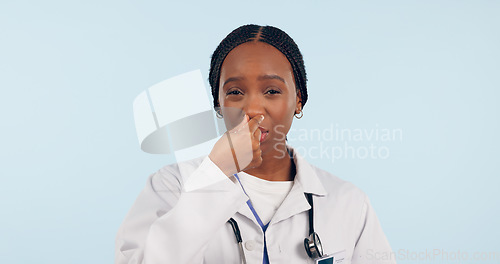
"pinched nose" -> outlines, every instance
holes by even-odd
[[[264,115],[265,110],[264,102],[266,101],[262,98],[257,97],[259,96],[250,96],[245,99],[245,101],[243,107],[243,111],[248,115],[250,119],[259,115]]]

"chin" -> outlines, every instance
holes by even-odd
[[[271,154],[279,158],[283,158],[282,157],[287,155],[286,147],[286,142],[274,142],[270,140],[266,141],[261,144],[261,149],[262,155],[263,157],[268,155]],[[285,152],[283,153],[280,152]]]

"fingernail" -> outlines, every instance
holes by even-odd
[[[259,123],[263,121],[264,120],[264,116],[262,114],[261,117],[258,119],[260,120]]]

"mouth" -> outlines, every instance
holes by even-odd
[[[267,137],[269,133],[269,131],[268,130],[264,128],[259,126],[259,129],[261,132],[260,142],[263,142]]]

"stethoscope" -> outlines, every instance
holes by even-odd
[[[323,252],[323,248],[318,234],[314,231],[314,227],[313,200],[312,194],[306,193],[306,197],[311,207],[309,211],[309,236],[304,239],[304,245],[308,256],[314,260],[320,258],[324,256]],[[237,223],[232,217],[228,221],[231,225],[235,235],[239,248],[242,263],[246,264],[246,260],[242,244],[242,240],[239,228]]]

